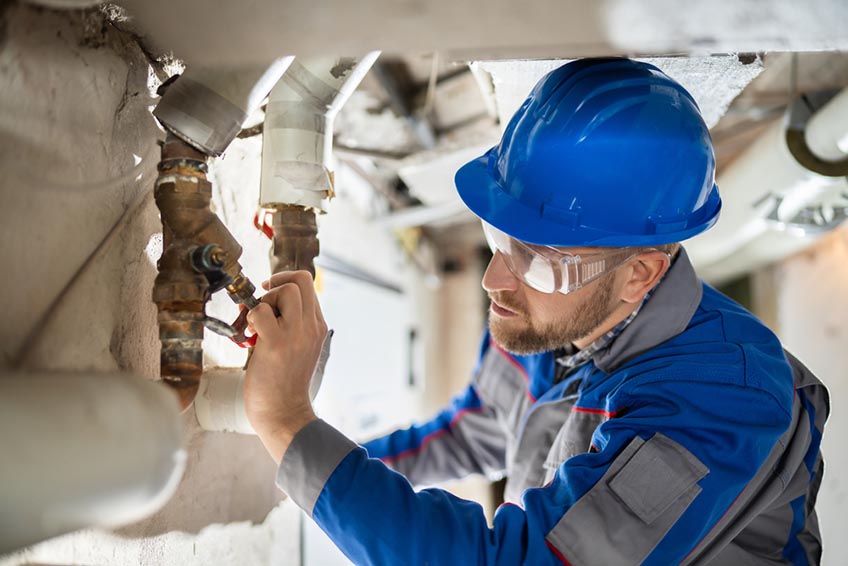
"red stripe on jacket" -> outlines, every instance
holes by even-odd
[[[446,427],[441,428],[425,436],[417,447],[406,450],[398,454],[391,456],[386,456],[379,459],[384,462],[393,462],[421,452],[431,442],[447,433],[467,414],[481,411],[484,408],[482,407],[466,408],[461,410],[456,413]]]

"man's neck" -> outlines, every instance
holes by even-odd
[[[640,302],[634,303],[629,303],[622,301],[620,306],[612,312],[603,323],[596,328],[593,332],[585,337],[572,342],[576,349],[582,350],[613,329],[635,311],[640,306]]]

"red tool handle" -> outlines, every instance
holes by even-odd
[[[230,338],[234,343],[243,348],[247,348],[255,346],[257,338],[256,333],[248,338],[245,334],[247,326],[247,319],[248,309],[244,308],[240,313],[237,319],[230,325],[238,332]]]
[[[274,236],[273,227],[266,222],[271,213],[267,210],[261,209],[255,213],[254,220],[254,226],[259,230],[269,239],[273,240]]]

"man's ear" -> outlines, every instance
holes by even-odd
[[[666,253],[659,251],[647,251],[630,260],[627,271],[628,277],[621,292],[621,300],[630,303],[636,303],[642,300],[647,293],[657,285],[670,266],[670,257]]]

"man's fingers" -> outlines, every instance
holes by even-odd
[[[314,286],[314,281],[310,273],[306,271],[285,271],[272,275],[269,281],[263,282],[263,288],[270,288],[272,293],[276,287],[280,287],[289,284],[294,284],[298,286],[300,291],[302,310],[305,316],[313,316],[318,308],[318,304]]]
[[[299,286],[293,283],[285,283],[287,284],[274,288],[263,296],[259,301],[273,307],[284,319],[292,321],[301,320],[303,316],[303,311],[301,294],[301,290]]]
[[[261,303],[247,314],[247,319],[249,324],[261,338],[274,340],[281,337],[281,331],[272,307],[266,303]]]

